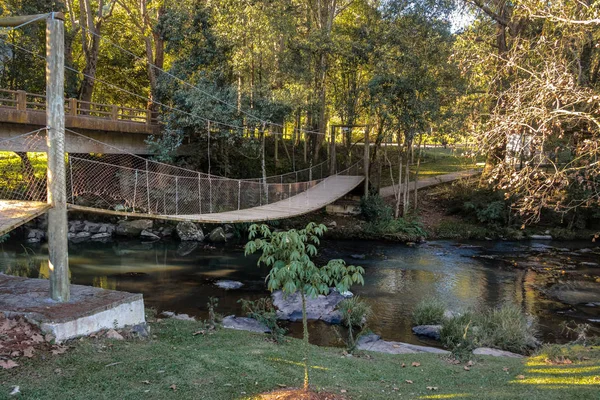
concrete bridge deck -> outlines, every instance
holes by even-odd
[[[67,99],[65,103],[65,126],[89,137],[134,154],[149,154],[146,141],[150,135],[160,134],[160,126],[157,120],[149,110],[81,101],[76,99]],[[46,126],[46,100],[44,95],[0,89],[0,140],[9,139]],[[76,141],[74,136],[67,133],[66,151],[73,153],[89,153],[94,151],[87,142]],[[5,147],[0,150],[15,151],[28,151],[25,143],[14,140],[7,143]]]

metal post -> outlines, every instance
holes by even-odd
[[[335,126],[331,126],[331,133],[330,154],[330,175],[335,175],[336,171],[336,157],[335,136]]]
[[[46,75],[46,117],[48,129],[47,137],[48,155],[48,202],[52,208],[48,211],[48,236],[50,283],[50,295],[53,300],[66,303],[70,298],[68,259],[66,184],[65,157],[65,126],[64,103],[64,23],[62,15],[52,14],[47,18],[46,33],[46,58],[47,62]]]
[[[198,175],[198,182],[199,204],[199,214],[202,214],[202,207],[201,190],[201,176],[199,172]]]
[[[178,215],[178,178],[176,175],[175,180],[175,192],[176,190],[175,197],[175,206],[176,210],[175,214]]]
[[[137,192],[138,178],[138,171],[136,168],[135,173],[135,178],[134,189],[133,203],[132,205],[133,211],[135,214],[135,208]]]
[[[370,131],[370,127],[368,125],[365,129],[364,152],[364,198],[368,197],[369,191],[369,180],[370,148],[369,150],[370,144],[369,135]]]

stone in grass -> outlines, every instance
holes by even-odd
[[[399,342],[387,341],[382,340],[380,336],[375,334],[370,334],[368,335],[361,336],[357,342],[357,349],[390,354],[412,354],[423,353],[446,354],[450,354],[449,351],[444,350],[433,347],[413,345],[411,344]]]
[[[435,340],[440,340],[440,334],[442,327],[441,325],[420,325],[412,328],[413,333],[417,335],[426,337],[431,338]]]
[[[525,356],[507,351],[496,349],[484,347],[480,347],[482,348],[477,348],[473,350],[473,354],[478,355],[482,355],[498,357],[522,358],[525,358]]]
[[[180,320],[191,321],[195,321],[195,317],[191,317],[187,314],[177,314],[173,312],[167,311],[165,311],[160,314],[162,315],[169,318]]]
[[[252,318],[244,317],[237,317],[233,315],[224,317],[222,323],[224,328],[239,330],[261,333],[269,333],[270,331],[268,327],[260,322]]]
[[[114,340],[124,340],[124,337],[114,329],[110,329],[105,333],[106,338]]]
[[[227,290],[233,290],[241,288],[244,284],[241,282],[230,280],[220,280],[216,282],[214,284],[220,288]]]

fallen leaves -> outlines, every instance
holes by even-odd
[[[202,335],[203,335],[207,332],[204,330],[199,330],[201,331],[197,331],[192,334],[193,336]]]
[[[3,359],[2,364],[2,369],[14,368],[16,363],[10,359],[16,359],[20,357],[33,358],[35,353],[41,350],[48,350],[50,346],[42,333],[38,327],[28,322],[22,317],[9,318],[0,312],[0,336],[2,339],[0,345],[0,358]]]
[[[464,370],[466,371],[470,371],[470,367],[466,366],[464,366]]]
[[[411,366],[412,365],[414,367],[418,367],[422,364],[421,363],[417,362],[412,362]]]
[[[177,392],[177,386],[174,384],[170,385],[169,388],[175,392],[176,390]]]
[[[404,381],[408,384],[412,384],[415,383],[411,380],[406,380]]]
[[[507,367],[503,367],[503,371],[506,372],[510,371],[509,370],[509,368]]]
[[[427,386],[426,389],[429,390],[434,391],[438,390],[438,387],[431,386]]]
[[[53,345],[51,351],[52,354],[55,355],[59,355],[65,353],[68,349],[68,347],[67,346],[59,345]]]
[[[524,380],[525,378],[525,376],[523,375],[519,375],[515,378],[519,380]]]
[[[0,360],[0,367],[3,369],[11,369],[17,367],[19,364],[11,360]]]

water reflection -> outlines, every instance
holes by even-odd
[[[432,243],[416,248],[395,244],[341,241],[324,243],[321,259],[341,258],[365,267],[365,286],[352,289],[370,303],[374,312],[369,324],[370,329],[387,339],[420,343],[411,333],[411,315],[415,306],[423,299],[434,297],[444,300],[450,309],[456,311],[495,306],[504,301],[511,301],[522,306],[525,311],[538,317],[546,340],[561,338],[559,321],[572,319],[572,315],[561,315],[556,312],[573,309],[542,296],[539,288],[547,284],[548,276],[531,270],[509,268],[496,261],[470,257],[479,253],[514,253],[519,251],[514,245],[503,243],[486,243],[487,249],[459,248],[452,242]],[[112,243],[83,243],[70,245],[70,271],[72,283],[100,287],[106,289],[143,293],[146,305],[160,311],[169,310],[207,318],[207,299],[212,296],[220,298],[218,311],[225,315],[242,313],[238,300],[242,298],[256,299],[268,295],[264,282],[267,270],[256,267],[256,257],[244,257],[242,248],[238,246],[215,248],[196,243],[143,243],[135,241]],[[38,278],[48,278],[47,247],[27,248],[16,242],[1,244],[0,270],[8,274]],[[310,327],[313,342],[331,345],[337,343],[337,336],[329,326],[319,322],[313,322]],[[245,284],[240,290],[226,291],[215,286],[214,282],[220,279],[239,280]],[[366,254],[365,260],[351,260],[350,255],[356,253],[358,248]],[[289,324],[292,335],[302,335],[298,324]],[[598,313],[585,309],[584,316]]]

